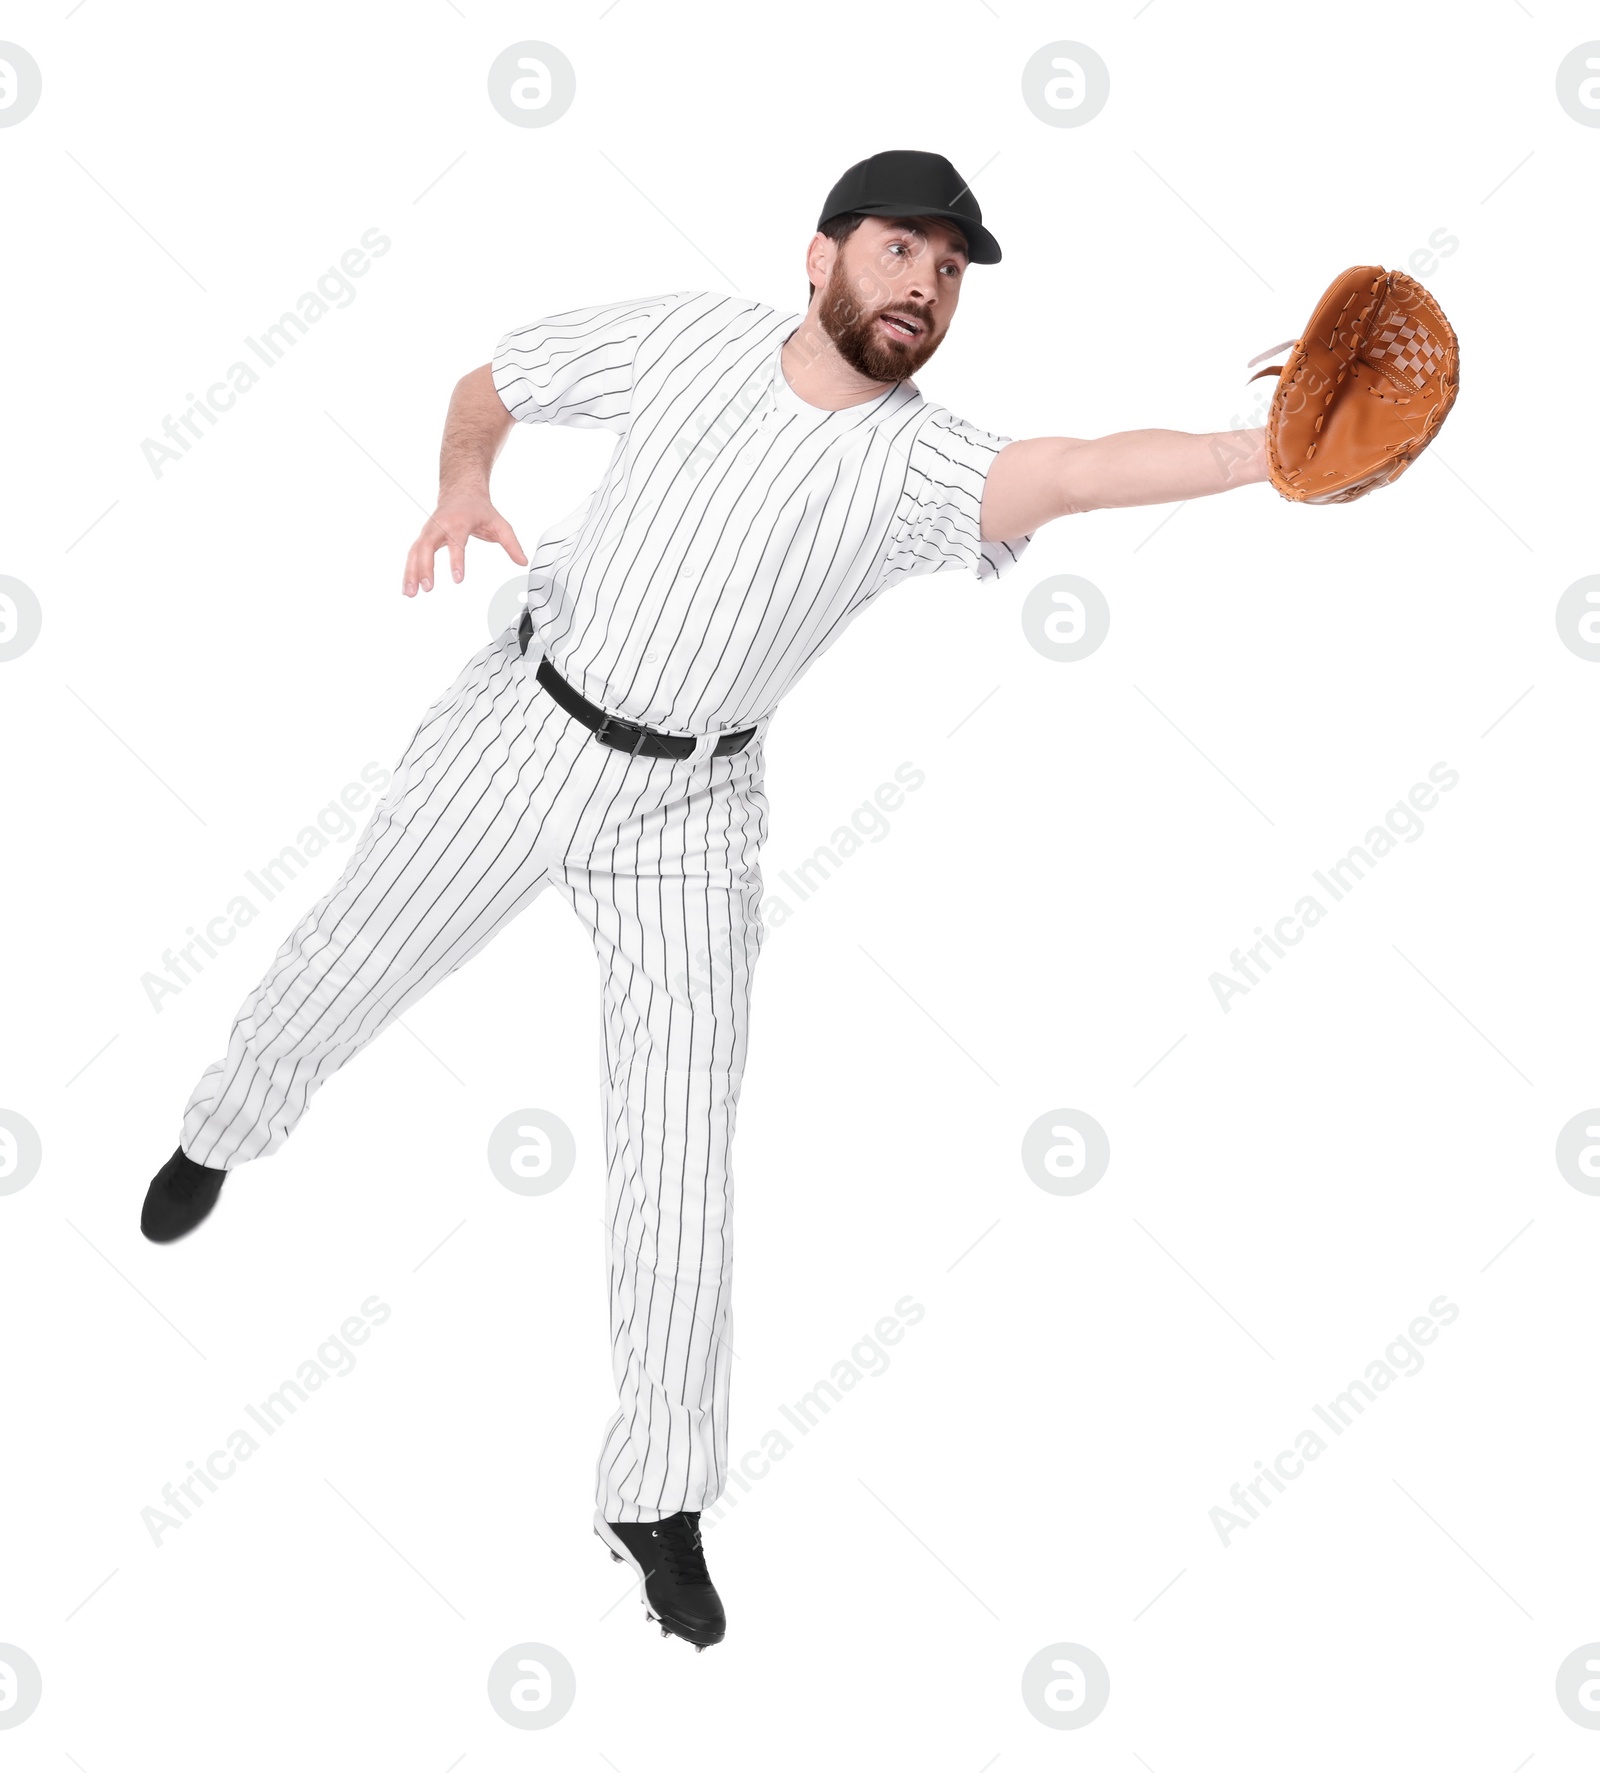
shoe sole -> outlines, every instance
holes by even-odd
[[[646,1590],[646,1573],[623,1541],[614,1534],[598,1509],[594,1519],[595,1535],[607,1549],[614,1561],[628,1565],[639,1578],[639,1597],[647,1617],[661,1627],[663,1635],[674,1635],[693,1645],[697,1652],[722,1641],[722,1637],[699,1639],[691,1635],[677,1623],[664,1619],[652,1608]]]

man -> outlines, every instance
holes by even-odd
[[[913,380],[954,323],[967,268],[1002,256],[967,185],[942,155],[892,150],[856,164],[833,187],[806,253],[810,298],[804,315],[692,290],[580,309],[511,332],[454,390],[444,430],[438,507],[408,554],[402,591],[430,590],[440,549],[459,583],[469,536],[495,542],[530,565],[489,495],[490,469],[515,420],[608,428],[618,442],[600,487],[539,540],[522,620],[479,651],[424,717],[338,883],[290,935],[189,1100],[178,1149],[149,1187],[142,1228],[156,1242],[180,1237],[208,1214],[228,1173],[280,1146],[325,1081],[420,995],[471,957],[547,884],[556,887],[590,927],[603,972],[610,1311],[618,1401],[598,1457],[596,1534],[638,1573],[648,1615],[699,1647],[722,1640],[726,1621],[700,1546],[699,1513],[722,1493],[727,1460],[731,1234],[730,1146],[745,1059],[751,975],[762,941],[763,742],[780,696],[869,601],[907,578],[954,568],[995,579],[1012,569],[1039,525],[1072,511],[1189,499],[1267,478],[1263,433],[1133,432],[1097,440],[1001,438],[924,401]]]

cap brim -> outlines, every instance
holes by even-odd
[[[998,264],[1003,256],[998,242],[986,228],[953,211],[922,207],[911,209],[902,204],[881,203],[855,206],[843,213],[882,216],[928,215],[946,220],[961,232],[967,241],[969,262],[981,264]]]

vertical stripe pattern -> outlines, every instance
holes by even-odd
[[[321,1086],[414,1001],[465,962],[541,891],[554,887],[590,929],[601,972],[605,1225],[616,1407],[596,1467],[596,1503],[607,1520],[649,1520],[710,1506],[724,1489],[728,1455],[734,1117],[746,1058],[751,980],[762,937],[760,851],[768,823],[762,765],[767,719],[786,690],[871,599],[902,579],[954,568],[996,578],[1015,565],[1030,538],[985,544],[978,525],[985,476],[1006,440],[927,404],[911,382],[837,413],[808,406],[787,383],[780,349],[801,318],[757,303],[691,291],[571,311],[505,334],[493,356],[494,385],[515,418],[611,430],[617,446],[593,496],[546,531],[531,559],[528,604],[538,644],[522,657],[514,626],[477,653],[425,715],[338,881],[291,933],[237,1016],[224,1056],[202,1074],[185,1111],[181,1147],[197,1163],[224,1170],[270,1154],[289,1136]],[[755,724],[751,742],[730,756],[651,760],[604,747],[551,701],[534,676],[540,650],[591,700],[626,719],[693,736]]]
[[[791,389],[781,363],[781,346],[802,318],[752,302],[692,290],[563,313],[505,334],[494,351],[492,375],[508,411],[518,419],[610,429],[619,442],[592,498],[546,531],[530,559],[528,605],[541,646],[564,676],[592,700],[625,718],[682,734],[734,728],[768,716],[785,692],[872,598],[904,579],[951,569],[997,578],[1017,563],[1030,538],[985,544],[978,528],[984,479],[995,457],[1008,441],[926,403],[912,381],[838,412],[811,407]]]
[[[766,832],[762,730],[739,753],[697,761],[636,758],[597,744],[541,688],[511,629],[479,652],[424,717],[337,883],[296,927],[237,1016],[224,1057],[204,1072],[186,1109],[181,1145],[195,1162],[226,1169],[273,1152],[290,1134],[319,1088],[419,996],[470,958],[540,891],[554,886],[592,930],[603,987],[603,1123],[607,1163],[605,1234],[618,1410],[607,1428],[597,1470],[596,1503],[610,1520],[648,1520],[710,1505],[721,1492],[727,1459],[732,1200],[730,1149],[746,1051],[751,975],[761,942],[759,851]]]

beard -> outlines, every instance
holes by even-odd
[[[862,307],[851,290],[843,273],[843,253],[836,255],[819,307],[820,322],[842,357],[855,371],[875,381],[897,383],[907,380],[923,366],[937,348],[941,338],[932,331],[932,316],[919,303],[887,301],[876,307]],[[921,321],[925,329],[917,339],[897,340],[880,325],[877,318],[886,308],[896,308]]]

